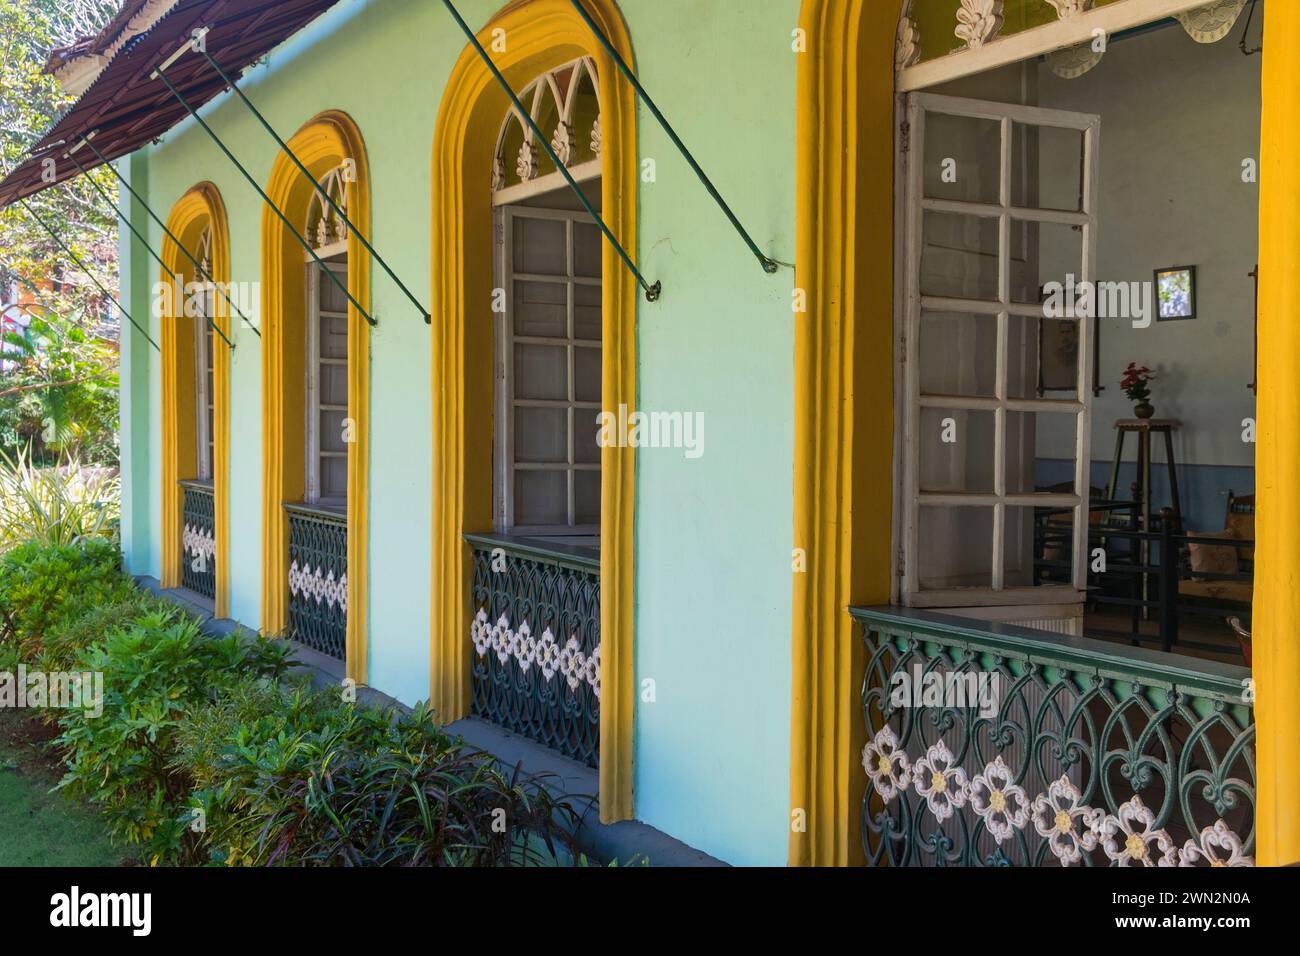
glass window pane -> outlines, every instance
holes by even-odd
[[[919,509],[919,531],[918,580],[923,590],[965,587],[992,587],[992,538],[994,509],[990,507],[936,507],[924,506]]]
[[[1073,412],[1050,413],[1008,411],[1006,415],[1005,458],[1007,492],[1011,494],[1030,493],[1055,483],[1047,480],[1060,474],[1064,467],[1072,474],[1076,455],[1077,414]]]
[[[348,446],[344,440],[346,412],[323,410],[320,414],[320,423],[319,446],[320,450],[346,452]]]
[[[920,389],[922,394],[985,397],[996,397],[997,343],[997,316],[923,312],[920,320],[919,351]]]
[[[1016,316],[1010,316],[1008,330],[1007,395],[1013,399],[1029,399],[1043,397],[1066,399],[1077,392],[1080,323],[1074,321]]]
[[[567,472],[562,470],[516,470],[515,477],[514,522],[516,526],[563,525],[568,523],[567,496]]]
[[[1025,587],[1069,584],[1072,580],[1073,554],[1073,509],[1060,507],[1006,507],[1004,522],[1004,587]]]
[[[599,430],[597,422],[598,413],[591,409],[576,408],[572,410],[574,425],[574,462],[586,464],[600,464],[600,448],[598,442]]]
[[[312,265],[323,273],[319,276],[320,296],[320,306],[324,311],[346,312],[350,304],[347,297],[335,282],[318,267]],[[346,287],[348,279],[345,267],[333,271],[335,276],[342,285]]]
[[[574,337],[581,340],[600,341],[602,337],[602,294],[600,286],[582,285],[574,285]]]
[[[326,358],[347,358],[347,321],[344,317],[326,316],[321,316],[321,327],[320,356]]]
[[[574,365],[575,379],[574,388],[576,400],[584,402],[601,402],[602,354],[600,348],[574,347]]]
[[[521,462],[564,463],[568,461],[568,410],[564,408],[538,408],[517,406],[514,411],[514,446],[515,460]]]
[[[568,400],[568,366],[567,349],[562,346],[547,346],[531,344],[516,344],[514,348],[514,392],[517,399],[533,399]]]
[[[603,237],[598,226],[593,224],[574,221],[573,226],[574,248],[574,274],[581,277],[600,278],[602,262],[602,243]]]
[[[576,520],[580,524],[592,524],[599,525],[601,511],[600,504],[601,484],[599,471],[574,471]]]
[[[320,492],[322,498],[333,498],[346,500],[347,492],[347,457],[321,457],[321,487]]]
[[[1024,207],[1066,211],[1082,211],[1083,157],[1084,132],[1078,130],[1055,127],[1028,126],[1013,122],[1012,173],[1013,204]]]
[[[924,215],[921,257],[920,287],[921,294],[998,301],[999,223],[997,219],[926,211]]]
[[[925,130],[924,195],[929,198],[999,203],[1001,142],[1000,122],[996,120],[936,113],[925,113]]]
[[[561,276],[567,275],[567,248],[566,225],[563,220],[515,216],[512,221],[513,239],[513,271],[520,273]]]
[[[1082,277],[1084,233],[1082,227],[1059,223],[1039,223],[1012,219],[1010,226],[1011,252],[1010,275],[1010,300],[1019,303],[1044,303],[1044,309],[1053,307],[1053,302],[1045,302],[1044,287],[1051,283],[1059,283],[1062,287],[1059,303],[1063,314],[1065,309],[1065,291],[1067,287],[1076,287]]]
[[[328,364],[322,363],[319,367],[320,404],[325,405],[337,405],[346,406],[348,402],[348,369],[346,365],[340,364]]]
[[[922,491],[954,493],[994,493],[995,430],[996,420],[994,411],[924,408],[920,412],[920,434],[915,438],[919,451],[919,486]]]
[[[521,336],[566,338],[568,323],[567,317],[568,301],[567,285],[563,283],[517,281],[514,285],[514,322],[515,334]]]

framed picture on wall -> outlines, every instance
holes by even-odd
[[[1157,319],[1161,321],[1191,319],[1196,318],[1196,266],[1181,266],[1155,270],[1155,285],[1157,312]]]
[[[1079,339],[1079,327],[1076,321],[1044,318],[1037,321],[1037,364],[1038,374],[1037,393],[1040,397],[1049,392],[1076,392],[1078,387]],[[1092,340],[1091,373],[1093,395],[1098,397],[1104,389],[1099,380],[1099,366],[1101,323],[1094,323]],[[1040,290],[1040,301],[1045,300],[1046,292]]]

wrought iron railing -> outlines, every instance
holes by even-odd
[[[315,650],[342,661],[346,658],[347,592],[347,523],[344,515],[311,506],[296,504],[285,506],[289,524],[289,559],[288,577],[289,593],[288,622],[289,636]]]
[[[861,838],[870,866],[1252,865],[1254,852],[1255,780],[1253,693],[1246,668],[1003,625],[985,625],[939,614],[892,607],[851,610],[863,629],[867,660],[861,699],[867,734],[862,763],[868,778],[861,816]]]
[[[473,552],[472,621],[470,639],[473,643],[471,673],[473,714],[595,768],[599,753],[600,643],[599,560],[575,548],[553,548],[487,535],[466,535]]]
[[[181,481],[182,496],[182,556],[181,583],[184,588],[211,599],[215,599],[216,561],[214,492],[211,484],[188,481]]]

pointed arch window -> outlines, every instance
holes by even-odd
[[[197,461],[197,476],[200,481],[212,481],[214,473],[214,428],[215,408],[214,385],[214,335],[209,319],[215,317],[213,297],[215,290],[210,282],[204,281],[201,285],[200,293],[195,299],[194,333],[195,351],[196,420],[195,425]],[[195,252],[202,269],[201,275],[210,276],[212,267],[212,231],[209,225],[203,229]]]
[[[306,364],[307,371],[305,493],[307,502],[341,510],[346,507],[348,478],[346,433],[348,414],[348,300],[339,287],[348,283],[348,227],[334,206],[347,213],[347,186],[352,170],[346,161],[322,176],[320,189],[309,199],[305,232],[324,268],[305,252],[307,297]],[[332,281],[327,272],[333,273],[339,282]]]
[[[552,148],[574,178],[580,182],[600,176],[601,132],[598,77],[594,60],[584,57],[547,72],[525,88],[519,98],[529,109],[530,116],[542,131],[550,130]],[[508,111],[499,134],[494,157],[492,181],[494,205],[501,206],[565,186],[565,181],[524,119],[513,108]]]
[[[602,395],[602,251],[599,227],[574,199],[566,182],[514,108],[504,118],[494,159],[493,193],[496,221],[498,287],[505,290],[505,313],[498,316],[494,504],[497,530],[507,534],[581,536],[594,543],[600,527],[600,452],[595,439]],[[584,58],[559,66],[530,83],[520,98],[541,130],[552,130],[552,148],[596,208],[600,208],[600,123],[597,76],[593,60]]]

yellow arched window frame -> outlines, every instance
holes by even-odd
[[[302,500],[304,492],[305,394],[305,349],[299,348],[305,331],[304,258],[301,245],[277,215],[267,206],[262,217],[262,252],[263,523],[261,625],[263,633],[280,634],[288,618],[288,523],[283,504]],[[348,305],[348,416],[352,422],[352,440],[348,443],[346,676],[365,685],[367,668],[366,632],[369,432],[369,324],[354,305]],[[357,125],[344,113],[330,110],[312,119],[289,140],[288,146],[317,181],[344,163],[352,174],[346,183],[346,207],[352,224],[369,238],[371,210],[370,177],[364,144]],[[290,222],[306,224],[315,187],[283,152],[278,152],[265,191]],[[371,261],[355,231],[349,231],[347,288],[352,297],[369,308],[371,292]]]
[[[181,585],[183,494],[178,481],[196,477],[197,416],[195,378],[205,370],[196,368],[195,323],[176,308],[183,301],[175,293],[161,296],[162,463],[161,474],[161,585],[168,589]],[[205,182],[190,188],[171,210],[166,227],[191,255],[187,256],[170,236],[163,242],[160,284],[171,290],[178,275],[182,289],[189,283],[206,281],[189,257],[201,258],[198,252],[205,230],[210,236],[210,261],[207,268],[214,284],[229,284],[229,230],[224,204],[215,185]],[[219,619],[229,615],[229,421],[230,349],[218,338],[213,338],[213,370],[213,472],[215,563],[215,614]],[[213,324],[232,339],[229,308],[223,296],[213,295]]]
[[[464,717],[469,710],[470,595],[471,565],[463,534],[492,528],[493,343],[490,328],[479,316],[490,315],[493,284],[491,191],[494,150],[510,101],[474,50],[467,45],[446,84],[436,126],[432,163],[433,465],[430,701],[445,721]],[[634,95],[628,84],[614,81],[618,68],[568,0],[516,0],[497,13],[479,33],[480,42],[491,51],[499,30],[509,39],[505,50],[490,55],[516,91],[550,69],[589,56],[606,82],[600,83],[602,210],[610,229],[626,247],[636,249],[637,156]],[[601,820],[611,822],[632,816],[634,469],[634,449],[606,447],[602,451],[600,800]],[[602,404],[606,409],[635,408],[637,286],[611,246],[604,244]],[[612,0],[586,0],[585,8],[628,63],[633,60],[629,33]]]

